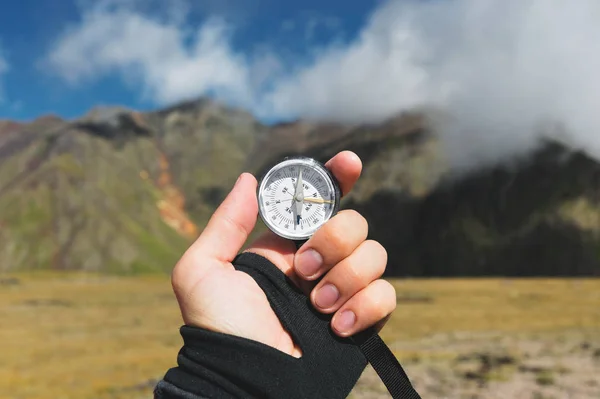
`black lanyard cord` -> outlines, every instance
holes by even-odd
[[[394,355],[389,348],[372,327],[366,330],[353,336],[353,340],[359,347],[390,393],[393,399],[422,399],[413,387],[407,375]]]

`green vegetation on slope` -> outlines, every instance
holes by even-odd
[[[348,149],[357,152],[365,164],[362,178],[342,205],[363,212],[370,224],[370,237],[383,242],[389,253],[388,275],[411,276],[492,275],[600,275],[600,166],[596,161],[551,141],[525,159],[516,160],[509,165],[491,166],[463,176],[450,176],[442,144],[429,130],[424,114],[406,113],[378,125],[361,126],[299,122],[269,127],[259,124],[251,115],[203,99],[144,114],[122,110],[97,110],[79,120],[67,123],[48,117],[29,125],[0,124],[0,237],[5,245],[0,248],[0,270],[43,269],[106,271],[121,273],[168,271],[200,230],[241,172],[249,171],[259,175],[267,166],[285,156],[303,154],[325,161],[339,151]]]

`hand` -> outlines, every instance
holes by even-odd
[[[302,354],[271,308],[266,296],[253,279],[245,273],[235,270],[231,262],[239,252],[256,223],[258,208],[256,196],[257,181],[251,174],[242,174],[232,191],[216,211],[200,236],[185,253],[173,270],[172,281],[185,324],[254,340],[271,346],[298,358]],[[367,240],[368,226],[366,220],[355,211],[345,209],[321,227],[307,243],[297,252],[294,244],[268,231],[246,250],[266,257],[310,296],[313,306],[323,313],[334,314],[331,324],[336,334],[346,337],[374,325],[380,328],[396,305],[395,289],[387,281],[379,279],[386,267],[387,253],[378,242]],[[360,159],[352,152],[341,152],[326,164],[340,183],[343,193],[347,194],[360,176],[362,167]],[[313,281],[324,275],[317,285]]]

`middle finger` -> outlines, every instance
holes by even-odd
[[[354,210],[345,210],[340,212],[321,227],[315,233],[297,252],[294,261],[294,266],[297,273],[301,278],[311,281],[317,279],[335,265],[350,255],[366,238],[368,234],[368,224],[364,217]]]

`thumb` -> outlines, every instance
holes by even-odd
[[[258,207],[256,195],[257,182],[254,176],[248,173],[244,173],[238,179],[232,190],[215,212],[204,230],[188,251],[193,254],[192,258],[206,260],[211,259],[223,262],[231,262],[243,246],[256,223],[258,211]]]

